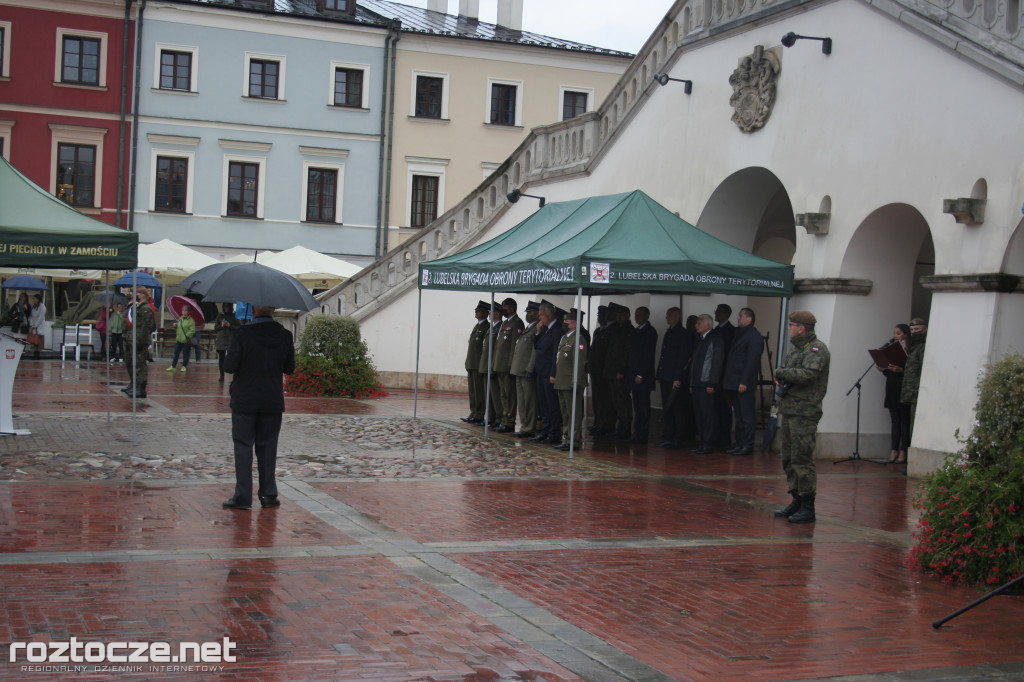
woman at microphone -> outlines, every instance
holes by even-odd
[[[910,414],[909,405],[901,403],[900,396],[903,380],[904,367],[890,363],[886,368],[875,365],[886,377],[884,407],[889,410],[891,419],[891,451],[888,463],[905,463],[910,439]],[[909,326],[901,323],[895,326],[892,339],[887,346],[898,342],[906,353],[908,349],[910,331]]]

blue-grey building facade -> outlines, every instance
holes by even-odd
[[[169,1],[148,3],[139,22],[140,36],[133,226],[144,243],[166,238],[208,251],[220,249],[278,250],[297,245],[340,256],[373,257],[378,239],[385,84],[389,27],[380,17],[323,13],[290,13],[267,7]]]

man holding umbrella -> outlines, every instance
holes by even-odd
[[[291,374],[295,368],[293,337],[283,326],[273,320],[274,308],[253,305],[253,319],[249,324],[238,328],[224,361],[224,371],[234,375],[230,388],[236,482],[233,496],[221,506],[230,509],[252,509],[252,462],[254,450],[257,461],[259,486],[257,494],[263,508],[279,506],[275,474],[277,447],[284,409],[282,374]]]

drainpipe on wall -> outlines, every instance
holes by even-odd
[[[132,132],[131,151],[129,195],[128,206],[128,221],[127,230],[134,231],[134,207],[136,188],[137,155],[139,106],[141,71],[140,65],[142,44],[143,22],[143,17],[146,4],[146,0],[142,0],[137,15],[135,36],[134,81],[134,86],[132,114]]]
[[[387,142],[386,179],[385,193],[384,216],[383,222],[386,236],[389,226],[391,184],[392,176],[392,160],[394,113],[394,102],[397,48],[397,43],[401,37],[401,21],[395,17],[393,24],[395,33],[392,44],[390,74],[390,88],[389,99],[391,104],[389,114]],[[387,244],[385,240],[381,256],[387,253]]]
[[[382,93],[381,121],[380,126],[381,142],[379,159],[377,238],[375,248],[375,257],[380,259],[387,251],[390,192],[391,158],[391,133],[393,129],[394,87],[396,43],[400,37],[401,22],[396,18],[388,21],[388,32],[385,41],[383,72],[385,76]],[[385,154],[384,137],[387,141],[387,149]],[[390,73],[388,68],[389,56],[391,64]]]
[[[121,88],[120,115],[119,122],[117,205],[116,211],[115,226],[120,227],[122,222],[124,191],[125,132],[127,109],[127,99],[128,77],[127,69],[128,63],[127,58],[129,46],[130,13],[134,0],[125,0],[125,12],[123,34]]]

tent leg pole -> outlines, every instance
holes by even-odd
[[[106,370],[106,380],[107,388],[106,395],[107,417],[107,424],[111,424],[111,413],[110,396],[109,392],[110,388],[110,364],[106,357],[104,357],[104,362]],[[109,309],[109,303],[113,300],[110,295],[109,270],[104,270],[104,285],[107,296],[107,312]],[[106,336],[106,341],[105,345],[107,352],[105,355],[109,356],[110,351],[109,328],[109,311],[107,316],[107,328],[104,333]]]
[[[418,300],[417,323],[416,348],[416,358],[414,380],[414,402],[413,419],[417,418],[418,394],[418,382],[420,354],[421,328],[422,296],[422,289],[419,289]]]
[[[579,351],[580,345],[579,340],[582,336],[581,329],[581,315],[583,288],[579,287],[577,295],[576,304],[577,315],[576,316],[576,339],[574,342],[574,360],[573,375],[572,398],[570,414],[570,421],[569,458],[574,459],[575,424],[576,408],[576,401],[578,393],[578,377],[580,369],[579,364]]]
[[[788,338],[787,330],[788,316],[791,299],[787,297],[780,299],[780,310],[778,343],[776,359],[776,367],[780,367],[785,356],[787,348],[786,345]]]
[[[132,375],[129,379],[129,384],[132,388],[132,446],[137,445],[137,396],[138,388],[135,384],[135,377],[137,370],[138,355],[136,355],[132,363]],[[135,351],[138,339],[137,325],[138,321],[137,280],[137,268],[132,272],[132,300],[135,302],[136,310],[132,327],[132,350]]]
[[[489,423],[488,418],[490,409],[491,387],[492,362],[494,342],[495,337],[493,320],[494,302],[494,291],[491,292],[490,308],[488,311],[488,322],[489,326],[488,337],[488,345],[487,370],[485,374],[485,403],[484,426],[484,436],[488,437]]]

